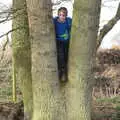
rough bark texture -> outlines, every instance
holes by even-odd
[[[102,1],[94,0],[75,0],[74,5],[73,17],[72,30],[71,40],[70,44],[69,63],[69,80],[67,84],[66,83],[67,88],[66,93],[69,97],[67,100],[67,106],[68,120],[90,120],[91,118],[91,95],[93,83],[93,73],[94,61],[96,45],[97,34],[99,22],[99,18],[100,2]]]
[[[53,23],[52,18],[51,0],[27,0],[28,9],[29,17],[29,25],[31,32],[31,36],[32,64],[32,71],[33,91],[33,112],[34,110],[33,116],[33,120],[64,120],[63,114],[64,115],[65,114],[64,110],[64,106],[61,105],[61,102],[59,98],[61,97],[60,93],[60,89],[57,70],[57,66],[56,49],[55,40]]]
[[[32,113],[32,87],[31,70],[31,57],[30,42],[29,37],[28,20],[26,8],[26,4],[25,0],[13,0],[13,9],[17,11],[13,14],[13,15],[15,19],[13,19],[13,29],[20,28],[18,29],[12,33],[12,37],[13,59],[13,78],[16,78],[17,81],[20,81],[20,87],[23,94],[24,105],[25,117],[30,120]]]

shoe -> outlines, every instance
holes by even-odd
[[[67,80],[67,75],[64,73],[61,77],[60,81],[63,82],[67,82],[68,78]]]

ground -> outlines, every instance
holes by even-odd
[[[120,108],[118,109],[116,109],[115,104],[111,103],[110,102],[110,101],[105,102],[104,100],[104,103],[101,99],[101,101],[93,101],[92,117],[92,120],[119,120],[120,118]],[[0,103],[0,120],[24,120],[24,115],[23,110],[24,112],[23,108],[23,104],[24,103],[20,102],[15,104],[11,103]]]
[[[100,51],[97,55],[97,66],[95,70],[95,79],[96,81],[94,87],[92,97],[93,95],[92,112],[92,120],[120,120],[120,75],[119,73],[120,69],[120,50],[107,50],[105,51]],[[12,81],[11,80],[11,51],[9,47],[8,48],[7,53],[5,50],[4,54],[1,54],[0,52],[0,103],[0,120],[24,120],[23,103],[21,102],[19,102],[15,104],[11,102],[7,102],[9,101],[13,101],[11,100],[12,92],[12,86],[10,87]],[[21,93],[17,88],[17,96],[18,94],[21,98]],[[3,58],[4,56],[4,60]]]
[[[20,102],[16,104],[12,103],[0,103],[0,120],[24,120],[23,106],[22,102]]]

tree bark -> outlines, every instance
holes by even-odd
[[[13,15],[14,19],[13,20],[13,26],[12,24],[13,29],[15,29],[16,29],[17,30],[12,32],[12,40],[13,58],[13,73],[14,71],[13,75],[16,75],[12,77],[17,79],[17,83],[20,83],[20,87],[23,95],[24,106],[25,118],[29,120],[31,119],[32,111],[32,85],[31,68],[31,55],[30,42],[29,37],[28,20],[26,6],[26,1],[24,0],[13,0],[13,9],[22,9],[18,11],[16,11]],[[19,28],[20,29],[17,29],[15,28]]]
[[[28,9],[29,17],[29,24],[31,37],[32,65],[32,71],[33,91],[33,112],[34,110],[33,116],[33,120],[64,120],[64,114],[65,114],[63,105],[61,105],[62,101],[60,101],[61,97],[60,90],[60,86],[58,78],[57,65],[57,61],[56,48],[54,30],[52,15],[52,11],[51,2],[50,0],[27,0]]]
[[[92,88],[94,80],[93,73],[94,63],[95,59],[96,47],[96,42],[98,30],[99,22],[99,18],[101,2],[100,0],[75,0],[74,5],[72,29],[70,44],[69,63],[69,80],[67,84],[66,85],[66,94],[68,95],[67,102],[67,107],[68,119],[66,120],[90,120],[91,118],[91,104]]]

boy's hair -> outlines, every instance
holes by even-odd
[[[60,7],[58,10],[58,15],[60,11],[61,13],[61,11],[66,14],[67,17],[68,11],[66,7]]]

